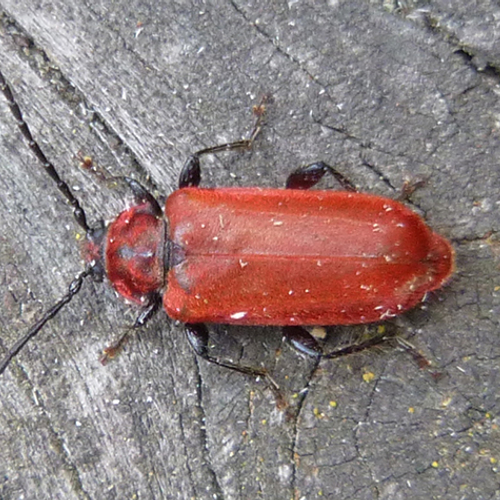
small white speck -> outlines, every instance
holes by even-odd
[[[76,420],[75,422],[75,426],[77,427],[81,427],[82,425],[80,421]]]
[[[403,223],[398,223],[397,222],[396,227],[405,227],[405,224]]]
[[[273,221],[273,225],[276,226],[281,226],[283,225],[283,221]]]
[[[395,317],[395,315],[396,314],[392,313],[389,309],[385,311],[380,315],[380,319],[383,320],[383,319]]]
[[[248,313],[249,312],[239,312],[232,314],[229,316],[233,319],[241,319],[245,317]]]
[[[317,266],[320,267],[322,266],[322,264],[321,260],[318,260],[317,262]]]
[[[218,241],[218,237],[216,236],[215,235],[212,239],[214,240],[212,241]]]
[[[294,291],[293,290],[289,290],[288,294],[291,295],[293,295]]]
[[[206,224],[202,223],[201,226],[201,228],[205,228],[206,226]]]
[[[305,289],[305,293],[310,293],[310,290],[309,289]]]
[[[242,269],[248,265],[248,262],[246,262],[241,259],[239,259],[239,264]]]
[[[120,400],[118,399],[114,399],[113,401],[112,399],[112,404],[115,405],[116,405],[120,404]]]

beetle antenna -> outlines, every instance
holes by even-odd
[[[44,326],[51,319],[67,304],[71,301],[74,296],[80,291],[82,284],[85,278],[93,273],[91,269],[87,269],[81,273],[70,283],[67,294],[63,297],[47,311],[45,313],[42,318],[35,323],[26,334],[15,343],[8,351],[0,363],[0,374],[2,374],[11,361],[20,351]]]
[[[33,137],[29,128],[23,117],[22,113],[15,99],[11,89],[0,70],[0,89],[4,95],[7,101],[11,111],[16,120],[18,126],[33,153],[38,159],[47,173],[54,181],[60,191],[73,208],[73,212],[75,220],[84,230],[87,233],[91,232],[86,220],[85,213],[79,202],[73,194],[67,183],[61,179],[54,166],[47,158]]]

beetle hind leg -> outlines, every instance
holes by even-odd
[[[355,186],[342,174],[324,162],[320,161],[306,166],[300,167],[294,171],[288,176],[286,184],[286,189],[296,189],[305,190],[313,187],[328,173],[334,177],[345,190],[356,192],[357,190]]]
[[[283,328],[283,336],[292,346],[296,350],[301,353],[314,358],[320,358],[333,359],[351,354],[358,353],[384,343],[391,338],[391,335],[383,334],[377,335],[357,344],[348,345],[334,350],[325,354],[316,340],[307,330],[300,326],[287,326]]]

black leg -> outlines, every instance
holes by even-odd
[[[302,327],[298,326],[286,326],[282,328],[283,337],[298,351],[311,357],[318,358],[323,357],[323,352],[320,346],[314,337]]]
[[[208,346],[209,340],[209,333],[205,324],[201,323],[191,324],[193,323],[185,323],[185,329],[186,335],[189,342],[195,353],[207,361],[222,367],[226,368],[248,375],[258,377],[268,378],[267,370],[263,368],[257,368],[241,365],[225,360],[221,360],[209,354],[209,350]]]
[[[283,398],[278,385],[265,368],[259,368],[242,365],[225,360],[222,360],[211,355],[208,348],[209,338],[209,333],[205,324],[201,323],[191,324],[193,323],[185,323],[185,330],[187,338],[194,352],[199,356],[209,362],[221,367],[225,368],[247,375],[254,377],[260,377],[266,380],[276,399],[279,406],[283,406]]]
[[[137,205],[142,204],[148,205],[150,212],[154,215],[158,217],[162,217],[163,213],[161,208],[159,204],[155,198],[139,183],[133,179],[127,177],[123,177],[123,179],[128,185],[133,193],[134,201]]]
[[[336,179],[345,190],[352,191],[357,191],[355,186],[343,175],[325,163],[320,161],[297,169],[289,175],[286,184],[286,189],[299,189],[303,190],[312,188],[328,173]]]
[[[392,335],[383,334],[377,335],[361,343],[351,345],[337,349],[328,353],[324,353],[314,337],[302,327],[298,326],[288,326],[283,328],[283,336],[296,350],[313,358],[323,358],[330,359],[360,352],[381,344],[390,339]]]
[[[149,304],[142,310],[131,327],[127,329],[123,335],[114,343],[103,350],[103,354],[100,360],[104,366],[109,360],[114,358],[123,348],[129,339],[132,332],[146,325],[148,321],[152,318],[157,311],[161,303],[161,297],[158,293],[152,296]]]
[[[264,96],[259,105],[254,107],[254,113],[257,117],[256,122],[249,138],[229,143],[219,145],[200,150],[192,154],[185,163],[179,177],[179,188],[192,187],[196,187],[200,184],[201,178],[200,157],[209,154],[216,154],[222,152],[241,150],[250,150],[255,139],[261,130],[263,117],[265,113],[265,105],[268,100],[268,96]]]

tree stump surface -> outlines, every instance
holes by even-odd
[[[281,342],[279,329],[213,327],[214,350],[224,356],[271,370],[290,407],[281,410],[265,383],[196,360],[179,325],[173,324],[162,311],[106,367],[99,364],[100,353],[133,322],[138,310],[123,303],[108,286],[89,281],[77,297],[21,352],[0,378],[0,497],[6,499],[317,499],[485,499],[498,498],[500,443],[498,428],[500,270],[499,224],[500,188],[498,5],[484,2],[473,11],[445,2],[393,4],[389,2],[184,2],[140,0],[106,2],[0,0],[0,68],[11,85],[34,136],[85,207],[90,224],[112,219],[123,207],[122,193],[80,168],[78,156],[87,155],[110,176],[132,176],[151,189],[161,202],[175,189],[179,171],[188,155],[198,149],[244,137],[252,129],[252,108],[265,93],[273,96],[264,128],[251,152],[223,154],[203,159],[202,183],[207,186],[282,186],[290,170],[320,159],[338,168],[362,190],[397,198],[406,180],[425,180],[425,185],[411,195],[410,206],[423,215],[432,228],[452,240],[457,254],[457,271],[450,283],[414,310],[388,323],[433,361],[441,376],[436,380],[401,350],[386,348],[315,364]],[[1,352],[13,344],[60,297],[83,266],[71,211],[26,145],[0,95],[0,290]],[[327,346],[335,345],[337,335],[351,337],[378,329],[374,326],[331,329]]]

